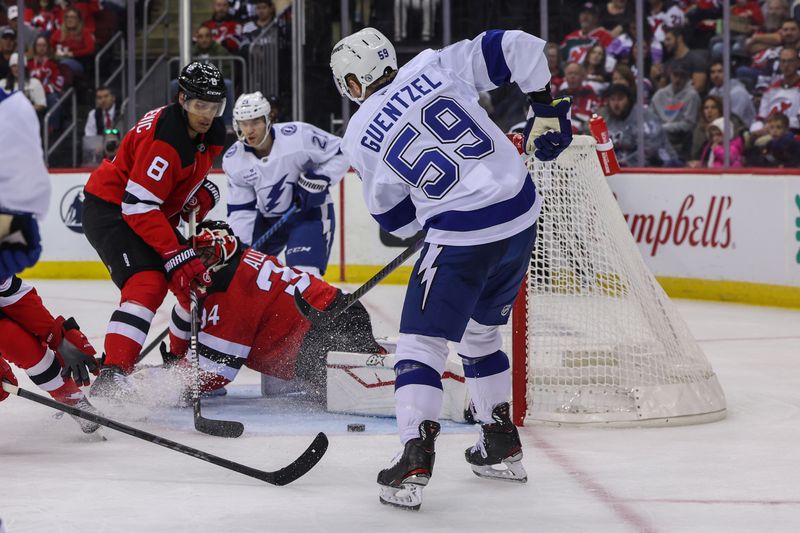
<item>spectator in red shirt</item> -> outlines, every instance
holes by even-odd
[[[52,59],[48,39],[41,34],[34,42],[32,49],[34,55],[27,61],[26,70],[28,75],[39,80],[43,86],[48,110],[52,108],[60,98],[64,88],[64,80],[57,63]],[[51,118],[49,125],[52,129],[57,130],[60,126],[60,115],[57,111]]]
[[[586,70],[580,63],[572,62],[565,67],[565,80],[559,88],[556,98],[567,96],[572,97],[571,114],[571,121],[573,133],[588,133],[588,121],[591,117],[602,104],[602,99],[586,81]]]
[[[212,32],[212,36],[215,41],[223,46],[229,51],[234,54],[238,53],[242,43],[241,37],[242,31],[242,26],[240,22],[229,14],[229,5],[227,0],[214,0],[213,5],[213,13],[212,18],[202,23],[202,25],[209,28]]]
[[[38,0],[38,6],[33,9],[32,18],[30,22],[39,34],[49,37],[55,30],[59,28],[63,17],[63,10],[61,6],[55,4],[54,0]]]
[[[614,36],[605,29],[599,25],[599,12],[596,6],[591,3],[585,3],[581,8],[579,15],[579,28],[566,36],[563,41],[561,47],[562,58],[566,61],[574,61],[581,62],[591,46],[596,42],[598,42],[606,47],[614,40]]]
[[[67,8],[70,7],[79,11],[85,27],[87,28],[92,35],[94,35],[96,29],[95,18],[95,14],[101,11],[100,0],[73,0],[69,1],[63,0],[56,0],[62,9],[62,16],[58,26],[63,25],[63,17],[66,13]]]
[[[748,31],[746,33],[749,35],[758,30],[764,25],[764,16],[759,4],[756,0],[736,0],[735,4],[731,8],[731,15],[742,19],[741,22],[744,22],[749,25]]]
[[[95,51],[95,38],[84,25],[80,12],[75,7],[65,10],[62,27],[51,35],[50,44],[55,50],[55,57],[61,65],[65,65],[75,75],[82,75]]]
[[[50,46],[46,37],[40,35],[34,42],[32,49],[33,55],[28,61],[26,68],[30,75],[39,79],[43,86],[48,99],[48,108],[51,104],[50,99],[53,95],[57,101],[63,91],[64,87],[64,80],[57,63],[52,59]]]

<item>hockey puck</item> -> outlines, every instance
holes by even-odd
[[[365,424],[348,424],[347,427],[347,431],[350,432],[364,432],[365,430]]]

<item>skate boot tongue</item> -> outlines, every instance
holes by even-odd
[[[377,481],[380,486],[379,498],[381,503],[408,510],[417,510],[421,507],[422,495],[422,490],[428,483],[432,474],[435,457],[435,441],[440,431],[440,426],[436,421],[425,420],[419,426],[419,438],[409,440],[405,445],[403,452],[397,456],[390,467],[381,471],[378,475]]]
[[[521,443],[517,429],[510,418],[509,404],[505,402],[496,406],[492,412],[493,423],[482,425],[479,440],[474,446],[465,451],[465,459],[471,466],[474,473],[479,477],[523,483],[527,481],[527,474],[521,462],[523,456]]]

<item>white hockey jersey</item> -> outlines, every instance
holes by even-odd
[[[781,77],[772,83],[764,93],[762,97],[757,117],[762,123],[766,121],[772,113],[780,112],[787,116],[790,128],[794,130],[800,129],[800,82],[793,85],[786,85]]]
[[[525,93],[542,90],[551,78],[544,51],[545,42],[524,32],[493,30],[437,51],[426,49],[400,69],[392,82],[367,98],[349,122],[342,144],[343,151],[362,179],[363,194],[369,211],[384,229],[401,237],[411,236],[421,229],[427,228],[426,242],[447,245],[473,245],[497,241],[511,236],[531,226],[537,218],[541,207],[541,200],[517,150],[478,104],[479,93],[515,81]]]
[[[41,219],[46,215],[50,200],[50,177],[44,162],[39,126],[39,121],[34,108],[22,92],[16,91],[9,94],[0,89],[0,131],[0,198],[0,212],[32,213]]]
[[[247,244],[252,243],[252,234],[257,211],[265,217],[279,217],[290,208],[299,174],[327,180],[332,187],[340,181],[349,168],[349,163],[341,152],[341,139],[306,123],[301,122],[273,123],[270,133],[273,137],[273,144],[269,156],[260,159],[251,148],[238,141],[229,148],[223,159],[223,168],[228,180],[227,210],[229,223],[235,234]],[[326,204],[332,200],[328,197]]]

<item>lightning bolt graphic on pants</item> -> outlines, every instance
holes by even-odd
[[[270,212],[274,210],[281,198],[283,194],[284,190],[283,186],[288,174],[286,174],[274,185],[272,187],[267,197],[267,202],[264,207],[266,212]]]
[[[426,305],[427,298],[435,275],[439,267],[433,265],[443,249],[441,245],[429,244],[428,249],[420,262],[420,266],[418,271],[418,275],[420,279],[420,286],[424,285],[424,293],[421,310],[424,310]]]

